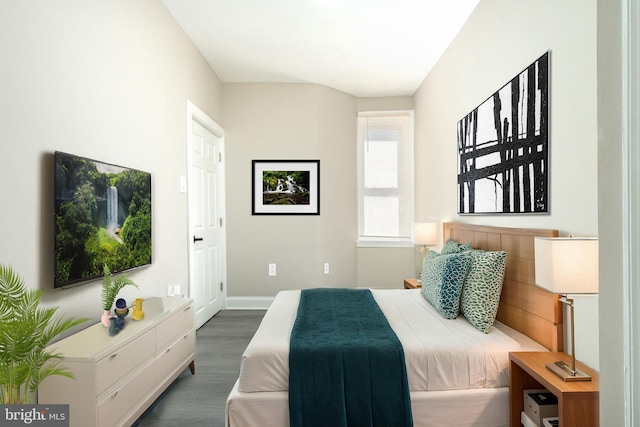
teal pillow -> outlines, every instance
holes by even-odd
[[[471,243],[462,244],[452,239],[448,239],[445,243],[440,253],[441,255],[457,253],[463,252],[471,249]]]
[[[443,255],[433,251],[429,251],[424,261],[421,275],[422,283],[421,294],[442,316],[448,319],[456,318],[459,313],[461,291],[472,261],[469,251],[456,254],[447,254]]]
[[[503,283],[506,261],[506,251],[496,251],[470,250],[472,262],[462,290],[460,310],[470,323],[481,332],[488,333],[496,318]]]

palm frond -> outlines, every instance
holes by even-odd
[[[111,310],[114,301],[110,297],[110,292],[112,279],[111,274],[109,267],[105,264],[103,268],[104,276],[102,283],[101,298],[102,296],[103,310]]]
[[[0,402],[12,404],[17,403],[28,403],[44,378],[51,375],[72,375],[58,363],[62,356],[47,351],[46,347],[53,338],[68,329],[90,319],[70,317],[64,318],[54,317],[58,307],[40,307],[42,291],[25,288],[24,284],[11,267],[0,264]]]
[[[10,266],[0,264],[0,319],[12,318],[17,306],[20,308],[25,289],[24,283],[21,279]]]
[[[87,320],[86,318],[68,317],[63,318],[56,317],[52,321],[48,323],[45,329],[42,334],[41,340],[46,345],[50,342],[57,336],[63,332],[71,328],[79,325],[83,323]]]

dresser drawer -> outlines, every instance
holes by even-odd
[[[187,331],[194,328],[194,315],[192,305],[189,305],[174,314],[168,319],[163,322],[156,328],[157,334],[157,351],[161,351],[172,342]]]
[[[191,331],[187,332],[172,345],[157,356],[157,375],[158,381],[162,381],[166,377],[172,373],[183,361],[190,356],[193,356],[193,350],[195,343],[195,330],[192,329]]]
[[[150,330],[142,335],[134,341],[118,349],[97,363],[97,384],[96,395],[99,395],[119,381],[135,369],[142,365],[144,361],[153,357],[155,353],[156,343],[156,337],[155,330]]]
[[[123,418],[127,419],[130,412],[139,405],[142,400],[156,384],[156,361],[152,361],[135,375],[119,387],[108,396],[98,403],[98,426],[103,427],[112,427],[122,424],[117,422]]]

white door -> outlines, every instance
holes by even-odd
[[[189,180],[188,184],[190,229],[189,243],[190,249],[190,295],[194,301],[196,328],[200,327],[214,315],[223,308],[226,292],[226,240],[224,222],[225,195],[224,190],[224,143],[222,130],[211,119],[205,120],[194,111],[204,114],[191,104],[189,146]]]

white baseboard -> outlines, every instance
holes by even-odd
[[[274,298],[275,297],[226,297],[226,309],[230,310],[239,309],[245,309],[266,310],[271,304]]]

